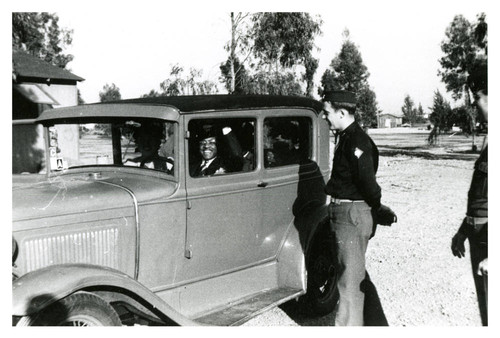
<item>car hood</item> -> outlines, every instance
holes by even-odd
[[[67,215],[83,214],[103,210],[127,207],[132,209],[135,199],[139,205],[144,202],[165,200],[175,191],[176,183],[167,180],[153,177],[126,174],[122,172],[117,175],[113,173],[104,173],[98,177],[87,174],[67,174],[54,177],[42,178],[38,175],[25,175],[13,176],[12,209],[12,217],[14,222],[23,220],[38,219],[48,217],[60,217]]]

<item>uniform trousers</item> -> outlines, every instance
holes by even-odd
[[[480,262],[488,257],[487,240],[487,224],[479,234],[473,234],[469,236],[470,254],[472,270],[478,301],[481,318],[483,326],[488,326],[487,305],[487,299],[488,295],[487,288],[487,276],[482,276],[477,273]]]
[[[364,321],[363,312],[365,296],[362,284],[366,274],[365,258],[368,242],[372,233],[373,227],[373,220],[370,206],[364,202],[340,202],[339,204],[331,203],[329,207],[330,225],[331,229],[335,236],[336,245],[335,249],[337,258],[338,272],[339,274],[337,284],[340,298],[335,320],[335,326],[364,326]]]

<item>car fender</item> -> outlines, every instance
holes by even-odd
[[[312,218],[309,222],[310,230],[308,234],[307,239],[305,245],[305,253],[306,257],[308,257],[316,236],[322,233],[329,230],[329,224],[328,205],[324,205],[317,208],[312,216]]]
[[[193,326],[200,324],[187,318],[175,310],[150,290],[129,276],[117,270],[105,267],[85,264],[66,264],[62,265],[55,265],[33,271],[13,281],[12,288],[13,302],[13,316],[27,316],[35,313],[55,302],[77,291],[91,287],[115,287],[128,290],[153,306],[174,322],[180,325]]]
[[[309,209],[307,212],[296,216],[288,227],[288,231],[282,244],[278,256],[278,260],[280,263],[280,268],[279,273],[280,283],[305,290],[307,277],[306,266],[307,258],[315,236],[317,233],[321,232],[328,223],[328,206],[321,204]]]

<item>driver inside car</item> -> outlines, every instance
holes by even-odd
[[[173,157],[168,157],[160,156],[159,152],[164,138],[164,131],[161,124],[144,124],[136,130],[133,135],[137,149],[136,149],[141,155],[137,157],[125,160],[125,163],[128,162],[138,163],[140,167],[161,170],[169,172],[173,169]]]

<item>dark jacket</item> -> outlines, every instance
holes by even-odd
[[[488,147],[486,146],[481,153],[475,164],[471,183],[468,194],[467,217],[462,224],[459,231],[467,236],[469,236],[481,228],[487,227],[488,209]]]
[[[213,176],[217,171],[221,170],[223,173],[241,171],[244,164],[244,160],[241,147],[233,131],[228,134],[223,136],[218,142],[218,148],[220,153],[202,173],[201,167],[203,160],[201,159],[197,160],[190,167],[190,174],[192,177],[205,176]],[[226,149],[226,152],[221,150]]]
[[[363,200],[368,203],[371,207],[376,209],[380,206],[381,194],[381,187],[377,184],[375,176],[378,168],[379,157],[379,153],[375,144],[371,139],[355,121],[350,126],[340,133],[336,148],[334,155],[331,177],[325,188],[325,192],[334,198],[356,200]]]
[[[201,168],[203,161],[201,160],[195,163],[190,169],[190,173],[192,177],[206,176],[210,176],[214,175],[217,171],[222,170],[222,172],[227,172],[229,171],[226,164],[222,163],[224,162],[221,157],[216,157],[208,167],[202,171]]]

